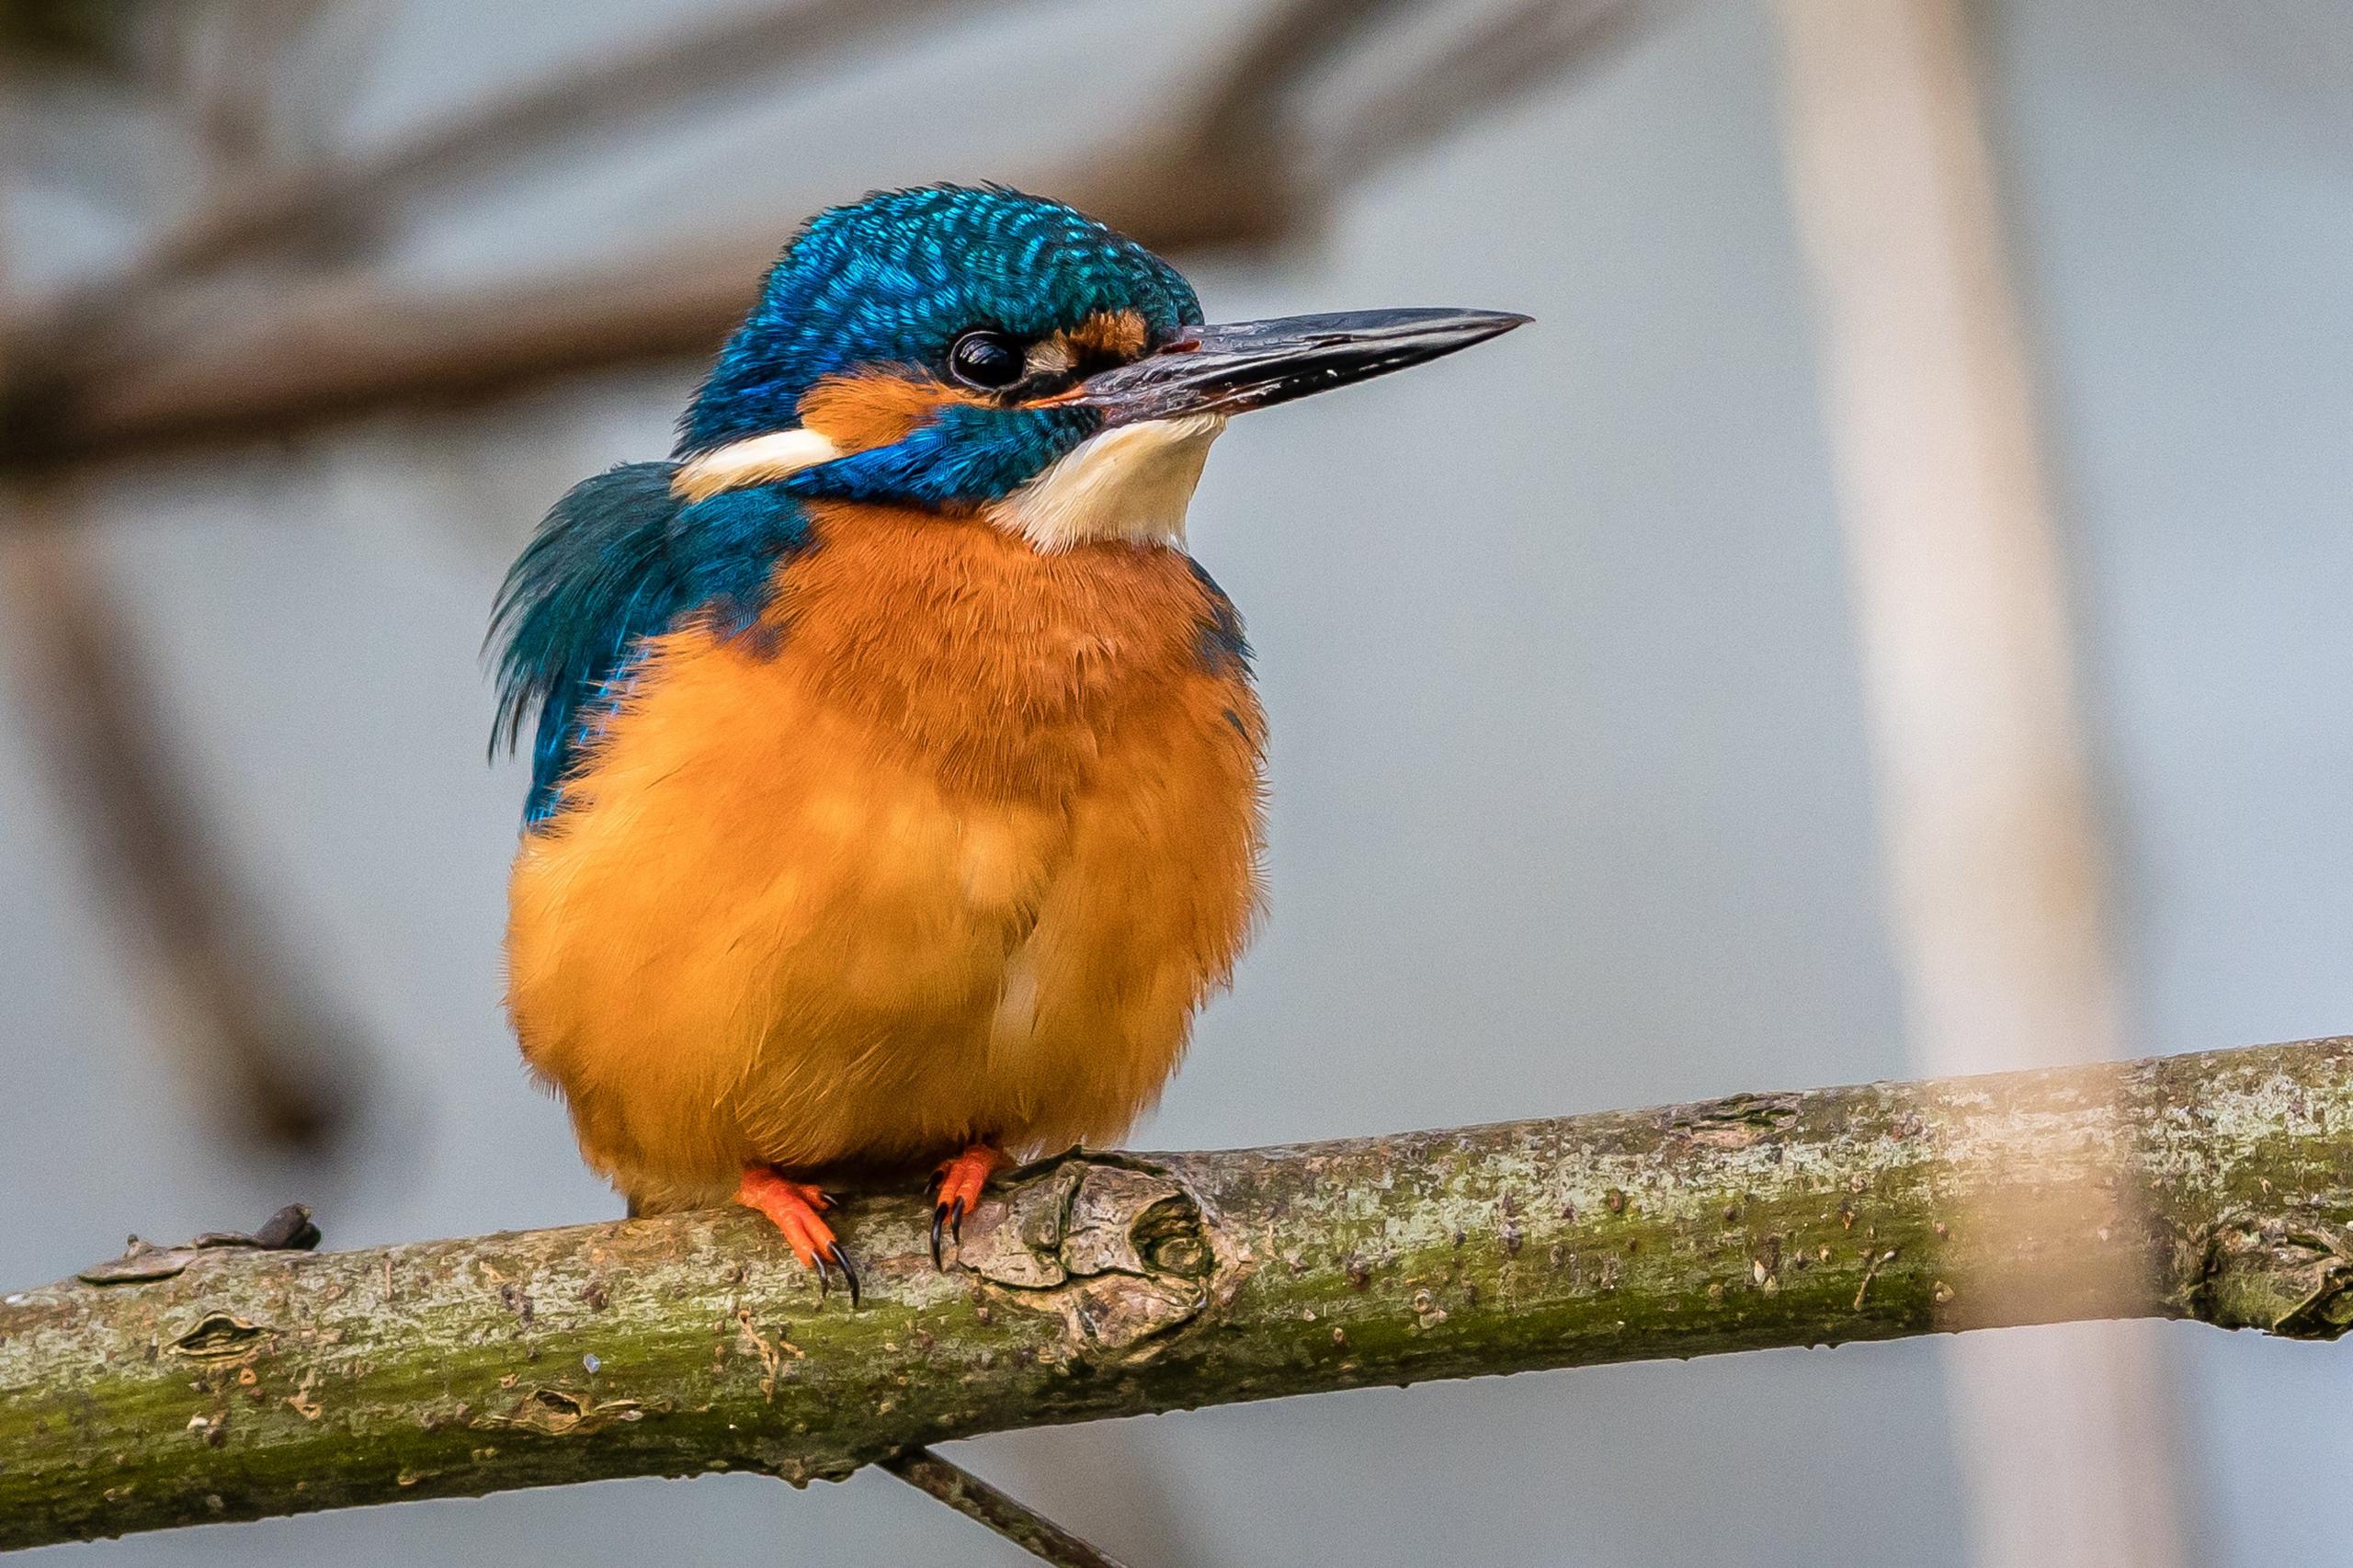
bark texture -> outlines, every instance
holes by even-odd
[[[1651,1109],[1222,1153],[1070,1155],[1018,1172],[973,1215],[947,1272],[931,1267],[924,1206],[915,1194],[854,1199],[839,1223],[866,1283],[863,1309],[827,1298],[754,1216],[718,1212],[320,1255],[214,1248],[163,1253],[101,1286],[76,1279],[0,1298],[0,1549],[222,1519],[625,1476],[751,1469],[805,1484],[931,1443],[994,1430],[1386,1383],[2077,1319],[2157,1316],[2325,1340],[2353,1325],[2353,1040],[2329,1040],[2085,1068],[1764,1095]],[[2131,1221],[2080,1233],[2086,1191],[2114,1194]]]

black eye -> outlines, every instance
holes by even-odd
[[[1025,355],[1019,344],[1003,333],[988,329],[973,329],[961,334],[949,348],[949,369],[957,380],[978,390],[1001,390],[1020,380],[1026,369]]]

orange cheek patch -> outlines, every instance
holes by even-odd
[[[940,409],[952,403],[979,402],[938,383],[876,370],[825,377],[802,394],[796,406],[801,426],[823,435],[843,452],[862,451],[894,444],[933,419]]]
[[[1096,312],[1066,334],[1069,343],[1086,358],[1126,360],[1142,354],[1148,336],[1146,324],[1139,312],[1126,311]]]

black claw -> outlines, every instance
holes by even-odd
[[[949,1229],[952,1239],[961,1245],[961,1222],[966,1212],[966,1200],[960,1196],[954,1202],[949,1215]]]
[[[819,1253],[814,1259],[814,1266],[819,1276],[821,1302],[829,1292],[831,1280],[826,1253]],[[838,1255],[837,1244],[830,1252]]]
[[[947,1220],[947,1211],[944,1207],[935,1206],[930,1230],[930,1247],[936,1268],[944,1268],[943,1253],[943,1233]]]
[[[860,1288],[858,1278],[839,1243],[836,1241],[829,1244],[825,1254],[821,1256],[820,1265],[822,1269],[825,1258],[829,1258],[839,1268],[847,1286],[852,1309],[856,1310],[859,1303]]]
[[[936,1195],[944,1185],[948,1169],[944,1165],[933,1171],[927,1180],[924,1190],[927,1196]]]
[[[817,1207],[820,1212],[830,1212],[839,1208],[844,1200],[839,1194],[821,1190],[818,1194]]]

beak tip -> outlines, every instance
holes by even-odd
[[[1529,324],[1534,318],[1520,312],[1442,307],[1415,307],[1299,316],[1188,328],[1181,340],[1151,356],[1098,373],[1086,383],[1085,401],[1111,411],[1109,417],[1131,421],[1184,412],[1233,414],[1260,408],[1442,358]]]

